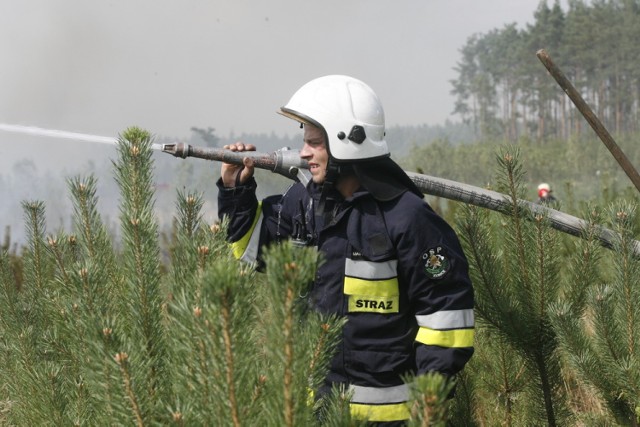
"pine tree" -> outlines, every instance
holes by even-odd
[[[39,201],[24,202],[29,242],[24,258],[24,282],[18,287],[7,250],[0,255],[1,296],[6,303],[0,306],[0,353],[7,362],[0,369],[0,389],[7,398],[0,399],[0,424],[17,425],[284,425],[363,426],[349,415],[349,395],[337,387],[321,400],[314,393],[322,384],[344,320],[320,315],[307,306],[306,294],[321,258],[313,248],[299,248],[284,242],[265,251],[266,271],[233,260],[225,239],[225,223],[208,225],[202,219],[203,195],[185,190],[177,193],[176,215],[168,253],[164,256],[154,215],[152,145],[149,133],[133,127],[122,134],[114,170],[121,192],[121,240],[112,239],[98,213],[95,178],[75,178],[68,181],[74,208],[74,234],[45,232],[45,206]],[[477,352],[464,373],[455,380],[456,399],[447,399],[454,385],[436,374],[406,379],[413,393],[410,425],[568,425],[572,423],[637,423],[638,374],[636,365],[637,263],[630,245],[638,225],[632,205],[619,205],[613,209],[613,225],[623,238],[610,253],[601,248],[597,238],[601,219],[598,208],[588,209],[590,226],[575,246],[564,248],[544,217],[522,206],[524,175],[517,150],[510,147],[497,156],[502,175],[496,188],[510,196],[512,206],[500,215],[466,206],[458,226],[471,264],[477,299]],[[588,395],[593,408],[577,401],[579,394]]]
[[[24,284],[20,288],[14,278],[11,259],[6,249],[0,255],[0,281],[4,304],[0,305],[0,353],[7,362],[0,367],[2,391],[0,423],[12,425],[257,425],[358,425],[349,419],[348,398],[337,389],[328,399],[315,400],[312,393],[323,381],[343,323],[340,318],[321,316],[308,308],[304,297],[319,260],[315,249],[282,244],[266,253],[267,274],[233,260],[225,238],[225,224],[206,225],[202,220],[202,197],[196,193],[178,192],[177,214],[168,267],[161,265],[161,251],[153,207],[151,141],[148,132],[132,127],[120,137],[114,171],[121,190],[121,244],[113,241],[97,210],[96,181],[92,177],[70,179],[69,185],[74,205],[74,234],[46,235],[44,203],[36,201],[23,203],[30,243],[24,257]]]
[[[591,274],[586,277],[592,283],[580,283],[584,286],[583,297],[556,303],[553,308],[553,322],[556,327],[562,349],[568,364],[574,369],[578,377],[597,392],[610,412],[621,425],[637,426],[640,422],[640,368],[638,362],[638,345],[640,321],[640,311],[636,303],[640,297],[640,283],[638,279],[640,264],[634,255],[633,248],[634,219],[637,212],[637,205],[627,202],[620,202],[613,205],[609,212],[612,227],[620,237],[614,248],[615,252],[606,256],[591,257],[588,250],[583,251],[585,258],[590,257],[590,269],[612,269],[611,279],[593,282],[597,274]],[[598,414],[589,414],[593,417]]]
[[[508,346],[503,351],[514,351],[521,359],[526,378],[532,380],[522,389],[524,397],[519,407],[521,419],[534,424],[544,419],[549,426],[562,425],[568,416],[560,371],[556,340],[549,318],[549,304],[559,298],[559,261],[557,255],[557,236],[547,225],[543,216],[534,214],[519,204],[518,200],[523,198],[522,182],[524,173],[520,164],[518,149],[511,148],[503,150],[497,159],[502,173],[499,177],[499,189],[511,198],[512,206],[497,223],[491,221],[487,213],[470,207],[460,226],[467,254],[473,267],[471,271],[476,294],[476,312],[482,325],[489,329],[492,349]],[[494,369],[483,372],[483,376],[494,376],[521,369],[508,365],[498,352]],[[509,407],[511,395],[502,401],[506,420],[513,416]],[[497,385],[505,391],[511,391],[516,378],[512,378],[508,384]]]

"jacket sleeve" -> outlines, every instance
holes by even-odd
[[[418,327],[415,342],[416,366],[419,374],[435,371],[449,376],[454,375],[461,370],[473,354],[473,345],[474,335],[473,290],[468,271],[468,264],[458,238],[452,228],[424,202],[420,200],[420,204],[409,203],[403,219],[399,220],[402,231],[397,237],[396,246],[398,253],[399,273],[408,285],[408,296]]]
[[[290,237],[291,222],[285,201],[285,196],[281,195],[270,196],[259,202],[256,196],[257,183],[253,177],[246,184],[231,188],[225,188],[220,178],[216,184],[218,188],[218,217],[222,220],[228,220],[228,232],[227,239],[231,244],[234,258],[250,263],[257,262],[259,269],[262,265],[261,255],[263,247],[277,241]]]

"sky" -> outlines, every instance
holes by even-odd
[[[190,127],[215,128],[218,135],[270,132],[292,134],[298,127],[275,113],[301,85],[312,79],[327,74],[348,74],[367,82],[383,101],[388,126],[399,125],[439,124],[451,117],[454,101],[450,93],[460,49],[472,35],[516,23],[521,28],[532,21],[540,0],[324,0],[320,2],[284,0],[260,1],[234,0],[102,0],[0,0],[0,122],[114,137],[132,124],[158,135],[184,138],[190,135]],[[8,136],[0,134],[0,149]]]
[[[514,23],[521,29],[531,22],[541,0],[330,0],[316,1],[272,0],[268,1],[226,0],[0,0],[0,126],[26,126],[114,138],[130,126],[142,127],[157,136],[186,140],[191,134],[190,127],[213,128],[218,136],[227,137],[244,133],[301,134],[296,123],[275,113],[304,83],[327,74],[346,74],[363,80],[376,91],[384,106],[387,125],[435,125],[460,118],[451,115],[454,105],[450,81],[458,77],[455,68],[460,58],[460,50],[471,37]],[[0,176],[14,172],[16,163],[31,162],[34,169],[21,167],[23,173],[8,188],[0,188],[3,204],[48,194],[42,184],[30,182],[30,175],[49,173],[47,184],[73,167],[90,161],[103,170],[113,159],[98,143],[30,135],[0,130]],[[0,208],[0,221],[16,215]]]

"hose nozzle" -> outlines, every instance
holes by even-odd
[[[219,161],[239,165],[243,165],[243,159],[248,157],[252,159],[255,167],[272,171],[291,179],[296,179],[308,182],[308,178],[303,171],[308,170],[308,162],[300,158],[298,150],[292,150],[285,148],[276,151],[272,153],[264,153],[252,151],[235,152],[227,149],[207,147],[198,147],[183,143],[162,144],[162,151],[179,158],[194,157],[209,160]]]
[[[170,144],[162,144],[162,151],[170,154],[176,157],[185,158],[189,157],[189,151],[190,145],[183,143],[174,143]]]

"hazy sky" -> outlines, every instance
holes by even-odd
[[[388,125],[441,124],[449,117],[454,105],[450,81],[457,77],[454,68],[460,57],[459,50],[473,34],[483,34],[514,22],[521,28],[532,21],[540,0],[325,0],[321,1],[173,0],[0,0],[0,125],[19,125],[116,138],[128,126],[138,126],[162,137],[189,138],[191,126],[215,128],[218,135],[270,132],[293,135],[301,133],[295,123],[275,113],[301,85],[312,79],[326,74],[348,74],[366,81],[377,92],[384,104]],[[14,238],[20,239],[23,226],[21,200],[44,200],[51,227],[68,220],[71,209],[63,191],[66,176],[111,170],[111,161],[117,157],[115,147],[103,144],[13,133],[0,131],[0,226],[11,225]],[[113,179],[99,177],[100,202],[107,215],[116,216],[117,201],[109,189]],[[215,179],[218,166],[200,163],[196,166]],[[215,208],[207,206],[208,215],[215,216]],[[530,61],[538,61],[533,51]],[[540,63],[540,73],[547,72]]]
[[[142,127],[157,135],[187,137],[191,126],[214,127],[219,135],[259,132],[293,133],[297,129],[294,123],[274,113],[305,82],[325,74],[348,74],[366,81],[378,94],[384,104],[388,125],[437,124],[450,117],[454,102],[450,92],[460,49],[474,33],[484,33],[514,22],[521,28],[531,21],[540,0],[326,0],[320,1],[172,0],[0,0],[0,123],[26,125],[114,137],[131,124]],[[0,132],[0,156],[8,148],[2,144],[21,142],[20,138]],[[43,148],[54,142],[41,141]],[[536,62],[535,52],[531,52],[531,60]]]

